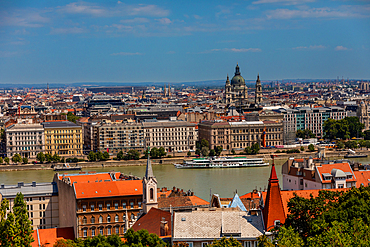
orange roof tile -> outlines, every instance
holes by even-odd
[[[62,177],[69,178],[69,179],[72,185],[75,182],[88,182],[103,181],[108,180],[112,181],[109,173],[90,173],[88,174],[67,174],[59,175],[59,179],[61,180],[64,178]]]
[[[161,225],[161,221],[163,221],[163,217],[167,222],[168,230],[167,229],[167,234],[171,234],[171,213],[167,211],[165,211],[155,208],[151,208],[147,214],[138,219],[132,227],[133,230],[136,231],[143,229],[147,229],[149,233],[153,233],[161,237],[161,231],[160,229]]]
[[[356,187],[360,187],[361,185],[366,186],[370,185],[370,171],[368,170],[364,170],[360,171],[354,171],[355,176],[357,180],[356,185]]]
[[[69,239],[74,240],[75,237],[73,227],[68,227],[64,228],[58,228],[42,229],[38,229],[38,235],[36,230],[33,231],[32,235],[35,241],[31,243],[31,247],[48,246],[53,246],[57,240],[64,239]],[[40,241],[40,246],[39,244]]]
[[[207,205],[210,203],[204,200],[199,197],[195,196],[189,196],[189,198],[191,201],[193,205]]]
[[[339,169],[343,171],[344,172],[348,172],[352,173],[352,170],[349,164],[347,163],[336,163],[334,164],[324,164],[321,166],[317,166],[317,168],[321,176],[322,181],[324,182],[324,180],[322,176],[323,173],[327,173],[331,174],[331,171],[334,169]],[[355,178],[351,178],[353,179],[346,179],[346,181],[356,181]]]
[[[89,198],[113,197],[116,196],[140,195],[144,194],[143,193],[142,184],[142,180],[121,180],[119,181],[110,181],[104,182],[106,181],[99,182],[77,183],[79,182],[73,184],[75,192],[76,199]]]

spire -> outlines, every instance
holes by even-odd
[[[274,162],[272,165],[271,172],[269,180],[268,187],[265,204],[263,210],[263,217],[265,229],[267,231],[272,229],[277,221],[283,224],[286,219],[286,213],[284,212],[284,208],[282,200],[280,187],[279,185],[279,181],[277,177]]]
[[[238,62],[237,65],[235,69],[235,76],[240,75],[241,75],[239,65],[238,67]]]
[[[151,163],[150,158],[150,147],[148,147],[148,157],[147,161],[146,172],[145,177],[146,179],[154,177]]]

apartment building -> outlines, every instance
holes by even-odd
[[[36,123],[17,123],[10,126],[5,129],[5,137],[6,135],[5,144],[5,148],[7,157],[11,157],[17,153],[23,157],[32,158],[36,158],[37,153],[45,151],[44,150],[45,141],[43,125]]]
[[[339,120],[344,118],[347,116],[347,112],[343,108],[337,107],[320,107],[316,108],[304,107],[298,107],[293,109],[289,109],[283,108],[273,110],[284,114],[284,134],[288,135],[290,131],[295,133],[298,130],[310,129],[315,136],[321,139],[324,135],[323,130],[323,125],[326,120],[330,119]]]
[[[142,180],[133,176],[125,176],[119,172],[103,173],[93,173],[67,174],[55,174],[54,181],[58,184],[60,201],[59,209],[60,219],[60,227],[73,227],[74,229],[76,238],[82,238],[93,237],[100,234],[106,236],[116,234],[122,237],[126,231],[136,222],[139,213],[143,207],[142,203],[143,193]]]
[[[199,141],[200,140],[204,139],[208,141],[211,149],[213,149],[217,146],[222,146],[224,150],[229,150],[233,149],[236,150],[243,149],[250,146],[255,143],[259,143],[262,147],[264,140],[267,146],[282,145],[283,137],[283,126],[282,122],[276,121],[231,121],[229,122],[217,120],[215,121],[204,121],[198,124]]]
[[[144,139],[144,132],[143,127],[141,123],[114,123],[103,123],[92,126],[92,135],[96,135],[94,133],[95,128],[97,130],[96,134],[97,140],[92,142],[97,144],[97,150],[102,152],[107,151],[110,153],[115,154],[121,151],[126,152],[132,149],[142,152],[145,148]]]
[[[49,122],[43,122],[42,124],[44,128],[45,136],[45,152],[54,155],[55,153],[61,156],[75,156],[82,155],[83,147],[83,139],[82,126],[73,123],[68,121],[53,121]]]
[[[167,152],[186,152],[190,150],[194,150],[196,145],[197,138],[195,129],[196,125],[195,124],[184,121],[168,120],[170,121],[150,121],[142,122],[143,127],[145,136],[145,147],[164,147]]]
[[[59,227],[59,206],[58,189],[56,183],[38,183],[34,182],[27,184],[20,182],[16,185],[7,185],[1,184],[0,189],[0,193],[2,198],[8,199],[10,203],[10,210],[12,210],[17,193],[21,192],[24,196],[24,200],[26,201],[29,218],[31,220],[33,229],[39,229],[54,228]]]
[[[287,162],[284,163],[282,167],[283,183],[283,190],[301,190],[324,189],[330,189],[347,188],[356,187],[357,179],[349,163],[342,161],[327,161],[323,162],[313,158],[301,159],[290,158]]]

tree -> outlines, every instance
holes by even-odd
[[[60,240],[57,240],[53,246],[54,247],[76,247],[76,245],[74,241],[72,240],[58,239]]]
[[[352,141],[347,141],[344,143],[345,147],[350,149],[354,149],[358,148],[358,143],[355,141],[354,141],[350,140]]]
[[[43,163],[45,160],[45,156],[43,152],[39,152],[38,154],[37,152],[36,159],[41,163]]]
[[[150,235],[147,230],[143,229],[136,232],[131,228],[127,230],[127,231],[124,235],[124,237],[126,241],[124,245],[125,246],[136,246],[161,247],[165,247],[166,243],[156,235],[152,233]]]
[[[215,150],[213,149],[211,149],[209,153],[210,156],[215,156],[216,154]]]
[[[10,159],[7,157],[4,158],[5,164],[6,162],[8,166],[9,165]]]
[[[47,153],[46,155],[45,153],[45,158],[48,163],[52,162],[53,160],[53,156],[51,154]]]
[[[103,154],[103,159],[104,161],[109,160],[110,157],[108,152],[106,150]]]
[[[315,146],[313,144],[309,144],[308,147],[308,148],[310,152],[314,152],[315,150]]]
[[[339,141],[336,143],[337,149],[343,149],[345,146],[343,142],[341,141]]]
[[[123,152],[121,151],[120,150],[117,154],[117,160],[123,160],[124,156]]]
[[[96,156],[97,160],[102,161],[103,159],[103,153],[99,151],[97,153],[96,151]]]
[[[278,246],[291,247],[302,247],[304,246],[304,242],[302,238],[299,236],[298,232],[294,231],[295,230],[291,227],[286,228],[286,227],[283,226],[279,228],[278,233],[276,240],[278,242]]]
[[[0,164],[3,164],[4,161],[2,157],[0,157]]]
[[[303,151],[305,150],[303,145],[302,147],[301,145],[300,150]]]
[[[164,148],[165,147],[160,147],[158,150],[158,154],[159,158],[163,158],[161,157],[166,156],[167,153],[166,152]]]
[[[229,238],[223,237],[219,240],[214,240],[212,244],[209,245],[209,247],[242,247],[242,245],[239,241],[232,237]]]
[[[362,132],[365,126],[362,122],[361,124],[358,117],[347,117],[343,120],[345,120],[349,128],[350,138],[356,137],[357,138],[363,137],[363,132]]]
[[[191,151],[188,151],[187,153],[187,157],[188,155],[190,158],[191,154]]]
[[[34,241],[32,235],[33,230],[32,228],[32,224],[28,217],[28,213],[24,199],[22,193],[17,193],[12,210],[8,212],[7,211],[9,208],[9,203],[7,199],[3,199],[1,203],[0,222],[0,246],[31,246],[31,243]]]
[[[234,149],[232,149],[231,152],[234,156],[236,153]]]
[[[196,155],[200,155],[201,154],[201,150],[200,149],[196,149],[195,153]]]
[[[303,129],[305,130],[297,130],[296,135],[297,138],[307,139],[310,138],[314,138],[316,137],[315,134],[313,134],[311,130],[307,129]]]
[[[323,126],[324,128],[325,138],[332,139],[340,138],[341,139],[349,139],[355,137],[361,137],[365,134],[361,132],[364,128],[364,124],[360,123],[359,118],[357,117],[346,117],[346,118],[339,120],[327,119],[329,120],[325,121]],[[366,133],[365,136],[366,138]]]
[[[215,148],[216,156],[220,156],[223,150],[223,147],[221,146],[216,146]]]
[[[202,139],[200,144],[202,149],[202,147],[208,147],[209,149],[209,142],[207,140],[203,139]]]
[[[60,162],[61,158],[56,152],[52,157],[52,161],[56,163]]]
[[[366,140],[370,140],[370,130],[366,130],[365,132],[364,130],[364,139]]]
[[[72,112],[68,112],[67,116],[67,120],[71,122],[76,123],[76,120],[80,119],[82,117],[79,117],[75,116]]]
[[[14,154],[12,158],[12,162],[15,163],[21,162],[22,160],[22,158],[20,154]]]
[[[274,246],[269,238],[264,234],[262,235],[261,235],[257,238],[258,244],[257,246],[260,247],[272,247]]]
[[[254,145],[253,143],[251,147],[252,153],[253,154],[258,154],[258,153],[260,149],[260,145],[258,143],[254,143]]]
[[[209,148],[207,146],[203,146],[201,149],[201,152],[203,156],[208,156],[209,154]]]
[[[153,158],[154,159],[159,157],[159,151],[157,147],[153,147],[150,151],[150,155],[152,159]]]
[[[24,157],[22,160],[24,164],[28,164],[28,158]]]
[[[90,162],[92,162],[96,161],[97,158],[95,153],[92,151],[90,151],[87,157]]]
[[[140,153],[136,150],[131,149],[131,151],[130,149],[124,157],[125,160],[139,160],[140,156]]]

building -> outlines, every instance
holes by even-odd
[[[196,125],[185,121],[179,121],[172,120],[168,121],[150,121],[142,122],[145,138],[145,147],[164,147],[166,152],[186,152],[190,150],[195,150],[197,138],[196,133]]]
[[[262,102],[262,86],[259,78],[259,74],[257,77],[256,83],[255,96],[255,106],[257,106],[261,104]]]
[[[213,149],[217,146],[222,146],[224,150],[232,150],[230,149],[238,150],[253,146],[251,144],[257,143],[261,146],[269,146],[282,145],[283,141],[283,123],[278,121],[236,121],[224,122],[215,120],[217,121],[204,121],[198,124],[198,130],[199,140],[204,139],[208,141],[211,149]]]
[[[7,185],[1,184],[0,189],[0,193],[2,198],[8,199],[10,203],[10,210],[12,210],[17,193],[22,193],[26,202],[30,221],[31,220],[33,229],[41,229],[54,228],[59,227],[59,205],[58,188],[56,183],[38,183],[34,182],[27,184],[20,182],[16,185]]]
[[[296,133],[297,130],[302,130],[307,129],[311,130],[316,137],[321,138],[324,136],[323,127],[324,122],[329,119],[339,120],[344,118],[347,116],[347,112],[343,108],[337,107],[320,107],[316,108],[304,107],[296,107],[298,108],[290,109],[282,108],[278,109],[274,109],[274,111],[284,114],[284,135],[289,135],[291,132]]]
[[[91,127],[92,133],[90,134],[95,135],[96,133],[97,140],[93,142],[93,148],[96,143],[96,150],[103,152],[106,151],[110,153],[115,154],[121,151],[126,152],[132,149],[136,150],[141,152],[145,150],[144,134],[143,125],[140,123],[101,123]],[[97,132],[94,132],[96,128]]]
[[[323,162],[319,160],[311,158],[307,159],[297,159],[291,158],[282,165],[283,185],[283,190],[301,190],[324,189],[335,189],[356,187],[356,177],[349,163],[344,161],[325,161]]]
[[[74,232],[72,227],[67,227],[69,228],[60,228],[40,229],[38,228],[33,231],[32,236],[34,240],[35,241],[31,243],[31,247],[35,247],[46,246],[54,245],[57,241],[62,239],[65,240],[73,240],[75,239]]]
[[[357,108],[356,115],[359,119],[359,120],[363,125],[364,123],[364,130],[369,130],[370,128],[370,123],[369,108],[367,102],[361,101],[360,106]]]
[[[149,152],[150,154],[150,150],[148,147],[148,156],[147,161],[146,172],[144,177],[142,181],[142,191],[143,199],[142,197],[143,205],[143,214],[147,214],[151,208],[158,208],[157,193],[157,181],[153,173],[150,158]]]
[[[83,137],[82,126],[73,123],[68,121],[54,121],[50,122],[43,122],[42,124],[44,128],[45,134],[45,152],[52,155],[57,154],[61,156],[73,156],[75,157],[83,154]]]
[[[73,227],[76,238],[82,238],[93,237],[100,234],[106,236],[114,234],[121,236],[135,223],[142,208],[143,191],[142,180],[133,176],[126,176],[118,172],[102,173],[93,173],[67,174],[61,175],[56,173],[53,180],[58,184],[60,200],[59,210],[60,220],[60,227]]]
[[[241,106],[247,103],[247,89],[244,78],[241,75],[239,65],[238,67],[238,63],[235,69],[235,74],[230,83],[228,75],[226,80],[225,87],[224,102],[228,105]]]
[[[224,237],[232,237],[240,242],[244,246],[257,246],[257,238],[264,234],[264,228],[262,214],[242,211],[238,208],[208,208],[206,209],[199,209],[195,211],[185,212],[175,212],[173,218],[173,234],[172,238],[173,244],[181,242],[185,242],[191,247],[204,247],[212,243],[215,239],[218,240]]]
[[[44,151],[45,140],[44,131],[43,125],[36,123],[17,123],[10,126],[5,129],[5,140],[6,146],[5,148],[7,157],[11,157],[15,154],[19,154],[23,157],[31,158],[35,158],[38,153]]]

